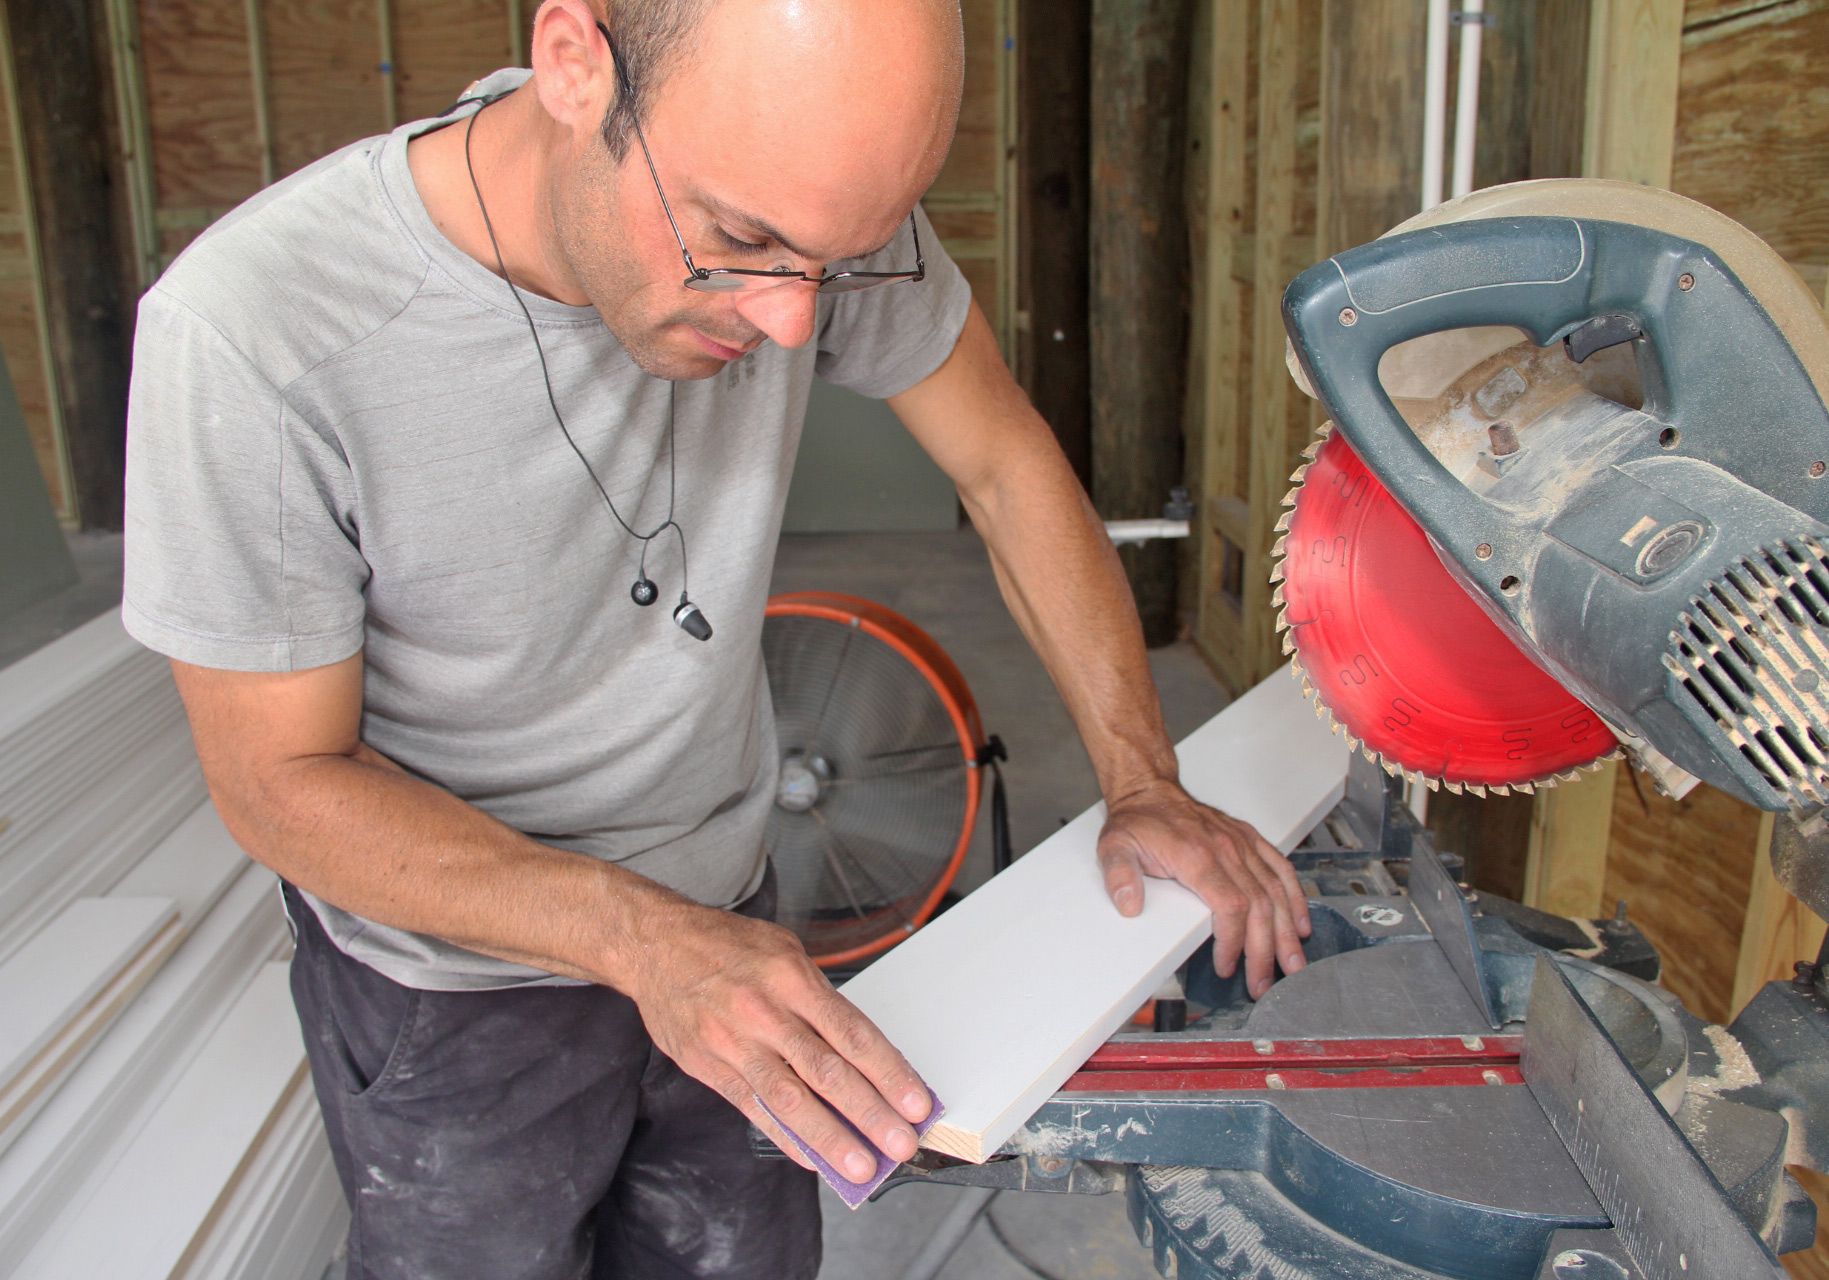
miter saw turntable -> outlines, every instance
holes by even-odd
[[[1037,1191],[1120,1192],[1164,1276],[1234,1280],[1743,1280],[1784,1275],[1774,1256],[1811,1243],[1816,1212],[1784,1166],[1829,1167],[1829,1004],[1820,957],[1763,990],[1728,1028],[1704,1024],[1656,985],[1658,957],[1628,920],[1569,921],[1469,890],[1402,801],[1405,782],[1485,794],[1553,785],[1619,752],[1677,796],[1701,780],[1780,816],[1772,854],[1779,881],[1820,915],[1829,912],[1829,446],[1829,329],[1813,297],[1766,246],[1729,219],[1669,194],[1621,183],[1562,181],[1500,187],[1453,202],[1300,275],[1284,296],[1293,372],[1333,419],[1295,477],[1275,572],[1287,651],[1322,712],[1360,749],[1344,800],[1293,856],[1315,917],[1309,965],[1253,1004],[1197,954],[1176,1000],[1158,1000],[1158,1027],[1114,1038],[985,1166],[955,1166],[927,1154],[897,1177]]]

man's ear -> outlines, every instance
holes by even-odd
[[[597,17],[585,0],[545,0],[536,14],[529,47],[536,93],[545,110],[556,122],[573,133],[596,130],[615,99],[615,69],[607,44],[596,27]]]

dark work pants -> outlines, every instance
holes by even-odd
[[[813,1177],[789,1161],[756,1159],[748,1150],[746,1119],[653,1047],[632,1001],[603,987],[537,987],[475,992],[431,992],[404,987],[337,950],[309,906],[287,885],[286,904],[298,938],[290,979],[335,1164],[351,1209],[348,1280],[813,1280],[821,1259],[819,1211]],[[772,879],[739,911],[760,917],[772,912]]]

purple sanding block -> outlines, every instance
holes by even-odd
[[[890,1175],[898,1166],[898,1162],[880,1150],[840,1113],[837,1117],[875,1156],[877,1161],[875,1173],[865,1182],[853,1182],[840,1173],[779,1119],[758,1095],[757,1101],[788,1137],[799,1151],[811,1161],[822,1178],[852,1210],[856,1210]],[[946,1114],[944,1105],[929,1088],[929,1096],[932,1107],[928,1116],[914,1127],[917,1137],[923,1136]]]

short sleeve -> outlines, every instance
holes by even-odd
[[[358,546],[350,469],[333,435],[307,424],[230,340],[203,316],[154,287],[139,308],[128,415],[123,622],[136,640],[169,657],[201,666],[248,671],[296,671],[341,661],[362,648],[368,570]]]
[[[924,211],[917,208],[916,215],[927,277],[915,284],[896,284],[852,293],[823,296],[816,373],[821,379],[871,398],[886,399],[909,389],[937,370],[952,352],[963,329],[971,301],[970,286],[937,237]],[[855,265],[852,269],[892,271],[908,269],[912,264],[913,247],[910,236],[904,233],[884,249]]]

